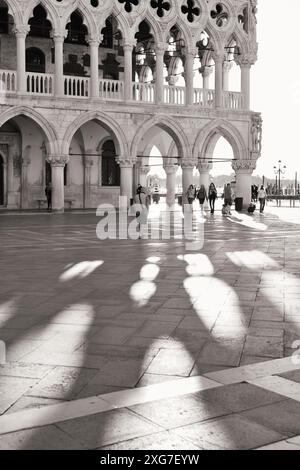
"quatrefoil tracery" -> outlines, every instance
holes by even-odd
[[[195,1],[193,0],[187,0],[187,4],[186,5],[182,5],[181,9],[182,13],[187,15],[187,19],[189,22],[193,22],[195,18],[195,17],[200,15],[200,9],[196,6],[195,5]]]
[[[157,9],[157,15],[161,18],[164,16],[165,12],[169,11],[171,7],[169,1],[161,0],[151,0],[151,6],[153,9]]]
[[[221,28],[227,25],[229,19],[229,15],[224,6],[222,3],[217,3],[215,7],[215,10],[212,10],[210,14],[212,19],[215,19],[217,26]]]
[[[124,4],[125,11],[129,13],[132,11],[133,7],[134,6],[138,6],[139,2],[139,0],[118,0],[120,4],[121,3]]]

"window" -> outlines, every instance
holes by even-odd
[[[108,140],[103,144],[102,149],[102,186],[120,186],[120,168],[115,159],[116,155],[115,146],[113,140]]]
[[[45,73],[45,55],[42,50],[41,51],[40,49],[33,47],[26,49],[26,71],[28,72],[41,73]]]
[[[0,7],[0,34],[8,34],[8,26],[9,22],[8,13],[8,8],[6,7]]]

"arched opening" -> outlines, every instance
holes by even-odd
[[[100,83],[100,92],[104,94],[109,94],[109,96],[118,95],[120,92],[120,85],[112,81],[124,80],[124,64],[123,41],[122,34],[117,20],[112,14],[106,19],[105,26],[101,31],[103,39],[100,45],[99,54],[99,75],[100,79],[108,80],[108,82]]]
[[[52,27],[51,23],[47,18],[47,13],[42,5],[37,5],[33,11],[33,17],[29,19],[30,30],[28,36],[43,38],[50,38],[50,34]]]
[[[0,153],[0,206],[4,205],[4,161],[2,156]]]
[[[46,131],[43,130],[41,126],[28,116],[22,114],[8,120],[0,128],[0,135],[1,153],[5,156],[7,176],[3,186],[7,189],[4,195],[4,201],[7,201],[8,206],[13,209],[31,209],[38,208],[40,204],[45,198],[45,161],[47,156],[50,152],[49,142]]]
[[[223,85],[224,91],[237,92],[241,92],[241,73],[239,65],[237,63],[239,56],[241,55],[240,50],[235,39],[233,37],[228,43],[228,44],[225,48],[225,61],[223,67]]]
[[[185,68],[184,69],[185,58],[184,54],[185,42],[182,36],[182,32],[176,24],[170,30],[167,40],[167,47],[164,56],[164,84],[170,87],[165,87],[164,94],[164,102],[172,104],[185,104],[185,80],[184,76]]]
[[[120,192],[120,168],[116,160],[119,153],[119,143],[115,134],[109,126],[97,119],[93,119],[86,122],[77,129],[71,139],[69,151],[70,158],[68,165],[67,184],[65,188],[65,197],[74,201],[73,208],[88,208],[98,207],[99,203],[111,203],[117,205]]]
[[[0,75],[0,91],[16,91],[16,76],[15,71],[17,67],[16,54],[16,41],[14,33],[13,34],[14,21],[13,17],[9,13],[9,9],[7,4],[4,0],[0,0],[0,68],[3,71]]]
[[[201,34],[201,39],[197,42],[196,46],[198,51],[197,57],[194,62],[194,87],[197,88],[207,89],[207,90],[215,88],[214,78],[214,70],[215,72],[214,63],[212,56],[213,48],[211,42],[209,34],[204,30]]]
[[[116,152],[115,145],[113,140],[106,140],[102,146],[101,164],[102,186],[120,186],[120,168],[116,161]]]
[[[155,41],[151,25],[144,19],[139,25],[138,31],[135,36],[137,43],[133,50],[133,75],[137,84],[144,84],[142,85],[136,85],[135,89],[136,93],[136,99],[141,101],[152,102],[154,101],[154,87],[152,84],[154,80],[156,70]]]
[[[44,52],[40,49],[35,47],[31,47],[27,49],[26,50],[26,70],[27,72],[40,73],[45,73],[46,67],[45,60],[45,56]]]
[[[84,23],[84,20],[80,12],[77,10],[71,14],[69,23],[66,26],[67,32],[67,36],[64,42],[64,68],[63,66],[64,75],[74,77],[83,77],[89,74],[90,59],[89,56],[89,46],[86,41],[86,37],[88,34],[88,30]],[[79,80],[65,79],[64,86],[65,84],[65,94],[73,96],[88,96],[88,84]]]
[[[182,152],[181,145],[178,138],[174,132],[166,126],[157,124],[153,126],[144,133],[138,144],[136,172],[136,185],[139,183],[147,187],[154,203],[159,202],[163,206],[166,201],[170,205],[174,205],[176,196],[182,192],[180,160]]]

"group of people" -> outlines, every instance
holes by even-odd
[[[209,187],[208,192],[207,194],[207,191],[204,185],[202,184],[198,190],[194,185],[190,185],[187,191],[186,196],[189,203],[191,207],[195,199],[198,199],[202,211],[205,201],[207,200],[209,201],[210,209],[212,214],[214,213],[215,209],[215,202],[217,198],[217,190],[215,184],[212,182]]]

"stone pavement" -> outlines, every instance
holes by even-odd
[[[300,210],[268,207],[265,215],[233,215],[226,219],[218,212],[213,216],[205,214],[205,246],[199,251],[187,251],[183,240],[97,240],[96,233],[97,217],[90,213],[0,215],[0,270],[0,339],[7,344],[7,363],[0,367],[0,448],[68,449],[83,448],[154,449],[250,449],[273,445],[277,448],[297,448],[300,444],[299,404],[300,396],[300,361],[291,357],[300,343],[300,315],[298,306],[300,299],[299,260]]]

